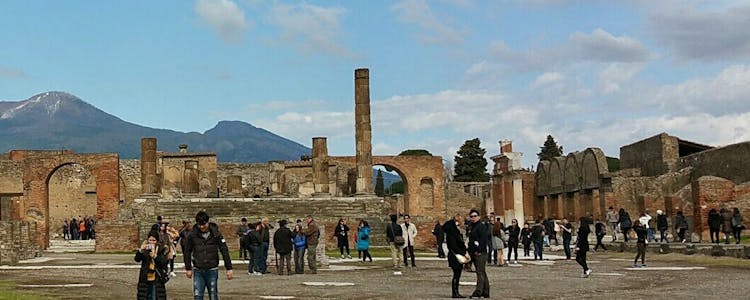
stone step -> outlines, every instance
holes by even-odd
[[[71,240],[51,239],[48,248],[44,252],[59,253],[89,252],[95,251],[96,240]]]

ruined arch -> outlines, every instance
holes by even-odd
[[[563,191],[569,193],[574,192],[580,190],[580,175],[578,159],[580,151],[574,153],[570,153],[566,156],[564,161],[563,176]]]
[[[550,161],[549,172],[549,194],[558,194],[562,192],[563,180],[564,157],[555,157]]]
[[[602,150],[598,148],[587,148],[584,152],[580,169],[582,176],[582,189],[599,189],[599,176],[608,172],[608,169],[606,159]]]
[[[68,150],[15,150],[10,152],[10,159],[21,163],[23,170],[23,194],[21,202],[16,213],[21,220],[34,221],[38,222],[36,243],[46,250],[49,244],[49,208],[48,181],[52,174],[63,165],[78,164],[87,169],[96,178],[96,220],[101,221],[115,220],[119,214],[119,155],[110,153],[96,154],[77,154]]]
[[[65,163],[52,170],[46,182],[47,188],[47,212],[45,220],[49,225],[48,228],[49,238],[62,234],[62,224],[65,219],[69,220],[73,217],[80,220],[79,216],[95,216],[97,207],[96,198],[96,179],[94,175],[82,165],[74,163]]]
[[[536,171],[535,176],[535,181],[536,195],[541,196],[549,194],[549,165],[550,165],[549,161],[544,160],[538,162]]]

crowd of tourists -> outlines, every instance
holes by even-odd
[[[96,219],[92,217],[88,216],[81,217],[79,214],[78,218],[74,217],[70,219],[64,219],[62,226],[62,235],[64,240],[84,240],[95,239],[96,232],[95,227],[96,223]]]

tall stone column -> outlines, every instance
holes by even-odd
[[[355,130],[356,152],[356,167],[357,171],[356,190],[356,194],[363,195],[368,195],[373,194],[372,173],[372,143],[371,132],[370,107],[369,76],[369,70],[365,68],[355,70]]]
[[[312,156],[313,178],[314,192],[313,197],[323,197],[330,196],[329,190],[328,163],[327,141],[325,137],[313,137]]]
[[[142,194],[145,195],[152,196],[158,193],[156,169],[157,169],[157,159],[156,155],[157,145],[157,138],[142,138],[141,143],[141,176]]]
[[[283,161],[269,161],[269,180],[271,197],[279,197],[284,195],[284,188],[285,178],[284,174],[285,170],[285,165]]]

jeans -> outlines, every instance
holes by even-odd
[[[410,245],[403,248],[404,266],[408,266],[406,256],[407,258],[407,253],[410,258],[411,260],[411,264],[414,268],[415,264],[414,251],[414,246],[412,245]]]
[[[564,252],[566,256],[566,259],[571,259],[571,253],[570,244],[571,240],[569,239],[563,239]]]
[[[155,281],[148,283],[148,290],[147,299],[152,300],[157,300],[156,291],[156,285]]]
[[[303,247],[304,248],[295,249],[294,255],[295,271],[296,273],[300,274],[304,273],[304,262],[305,248]]]
[[[437,240],[438,256],[438,257],[443,258],[445,257],[445,254],[442,245],[445,242],[441,240]]]
[[[733,229],[733,235],[735,239],[736,243],[736,244],[740,244],[741,240],[741,234],[742,228],[738,226],[734,226]]]
[[[667,228],[661,228],[659,229],[660,233],[660,242],[668,242],[667,235]]]
[[[716,229],[710,228],[710,231],[711,243],[719,243],[720,240],[719,235],[720,230],[718,229]]]
[[[594,251],[597,251],[599,247],[600,247],[606,251],[607,250],[605,246],[602,242],[603,239],[605,235],[604,234],[600,234],[596,236],[597,242],[594,248]]]
[[[308,266],[312,273],[317,273],[316,256],[316,249],[317,245],[310,245],[307,249],[307,254]]]
[[[214,268],[206,270],[204,270],[193,268],[193,282],[194,300],[200,300],[204,299],[204,291],[208,288],[209,300],[218,300],[218,268]]]
[[[582,266],[584,273],[589,270],[586,259],[587,251],[584,251],[579,249],[576,254],[576,258],[575,259],[578,264]]]
[[[538,256],[539,260],[542,260],[543,248],[543,242],[541,241],[535,241],[537,240],[533,241],[534,245],[534,257],[536,260]]]
[[[249,266],[248,272],[264,272],[261,268],[263,263],[262,260],[263,260],[262,253],[262,247],[261,245],[257,245],[255,246],[251,245],[250,247],[251,255],[252,253],[251,258],[252,262]]]
[[[473,295],[479,295],[488,296],[490,287],[486,272],[487,253],[481,253],[477,254],[472,254],[472,259],[475,267],[477,279],[476,288]]]
[[[612,236],[614,242],[616,239],[616,235],[618,226],[616,225],[619,223],[615,222],[610,222]]]
[[[248,257],[248,253],[249,251],[241,241],[240,240],[239,245],[239,257],[240,259]],[[240,239],[241,240],[241,236]]]
[[[647,237],[649,241],[655,241],[655,239],[654,230],[652,228],[648,228],[647,231]]]
[[[343,256],[344,254],[344,249],[346,250],[346,254],[349,255],[350,255],[350,251],[349,246],[348,239],[347,239],[343,237],[339,237],[338,240],[338,247],[340,251],[340,255]]]
[[[645,258],[646,244],[644,243],[637,243],[637,254],[634,260],[634,265],[637,264],[638,259],[640,258],[643,265],[645,265]]]
[[[262,259],[260,267],[260,272],[263,273],[267,272],[267,267],[268,269],[267,263],[269,247],[269,243],[267,242],[263,242],[261,247],[262,253]]]
[[[508,249],[507,260],[510,261],[511,259],[511,253],[514,253],[515,255],[515,259],[517,262],[518,258],[518,242],[510,242],[509,240],[508,245]]]

